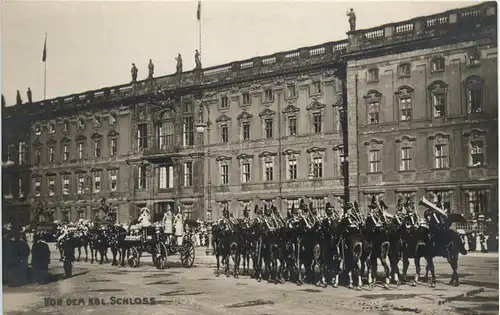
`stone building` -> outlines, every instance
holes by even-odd
[[[244,207],[274,203],[284,213],[303,197],[321,212],[327,200],[339,208],[344,197],[361,202],[362,208],[373,194],[380,195],[392,208],[399,196],[434,198],[439,193],[455,209],[468,213],[497,208],[497,140],[496,3],[484,4],[370,29],[349,32],[347,39],[203,69],[198,69],[33,103],[20,104],[3,108],[3,140],[4,163],[11,147],[25,147],[23,166],[4,165],[4,206],[17,204],[34,209],[39,203],[56,211],[56,218],[63,220],[90,219],[96,215],[101,197],[117,206],[118,221],[128,222],[142,206],[149,206],[157,218],[168,208],[180,207],[187,217],[205,219],[209,204],[216,219],[227,204],[234,216],[241,216]],[[21,177],[25,179],[23,198],[12,194],[14,202],[5,203]]]
[[[373,195],[381,197],[392,209],[399,198],[409,197],[417,201],[423,196],[435,202],[440,194],[448,209],[464,213],[470,219],[475,213],[498,212],[498,142],[497,19],[495,3],[485,3],[477,6],[450,11],[435,15],[348,33],[349,38],[347,76],[351,184],[362,205],[366,205]]]

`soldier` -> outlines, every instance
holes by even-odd
[[[34,237],[34,243],[32,247],[32,257],[31,264],[35,274],[35,281],[42,285],[47,283],[48,277],[48,266],[50,263],[50,250],[48,245],[41,237],[40,233],[36,233]]]
[[[406,211],[405,210],[405,206],[403,202],[402,198],[399,198],[397,202],[396,209],[398,215],[404,215]]]
[[[162,221],[163,224],[165,229],[165,233],[168,235],[172,235],[173,233],[173,219],[172,214],[171,207],[168,203],[166,212],[164,214]]]
[[[177,240],[177,244],[180,245],[182,245],[182,239],[184,235],[183,225],[184,223],[183,215],[182,215],[180,206],[177,207],[177,212],[174,219],[175,236]]]
[[[243,211],[243,219],[242,224],[246,229],[250,228],[251,224],[251,219],[249,213],[250,212],[247,207],[246,205]]]
[[[132,77],[132,83],[135,83],[137,80],[138,70],[135,64],[136,63],[132,63],[131,73]]]
[[[154,74],[154,64],[152,63],[152,59],[150,59],[148,67],[149,72],[148,77],[150,79],[152,79]]]
[[[266,203],[264,206],[264,219],[269,230],[273,230],[277,228],[277,227],[276,223],[272,214],[272,209],[267,207]]]

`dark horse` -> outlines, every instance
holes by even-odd
[[[234,275],[237,279],[238,275],[239,256],[238,253],[238,236],[226,220],[221,220],[214,224],[212,230],[213,242],[213,246],[215,250],[215,254],[217,263],[216,276],[219,276],[220,264],[220,259],[222,256],[222,264],[225,265],[225,273],[228,278],[229,276],[229,267],[230,259],[232,256],[235,267],[234,266],[235,274]]]

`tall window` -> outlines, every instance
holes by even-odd
[[[251,104],[250,97],[250,96],[249,92],[244,92],[242,95],[242,101],[243,105],[247,105]]]
[[[64,144],[63,147],[63,161],[68,161],[69,159],[69,146],[68,144]]]
[[[339,176],[341,177],[345,177],[346,174],[347,158],[344,153],[344,148],[342,147],[338,149],[339,170]]]
[[[63,132],[68,132],[70,128],[70,124],[69,121],[64,121],[63,124]]]
[[[293,209],[291,208],[298,209],[300,204],[300,200],[298,199],[287,199],[287,210],[290,211]]]
[[[399,67],[399,76],[402,77],[409,77],[411,74],[411,65],[408,63],[404,64],[401,64]]]
[[[117,119],[116,114],[112,113],[111,113],[109,117],[109,123],[110,125],[114,125],[116,123]]]
[[[66,174],[64,175],[63,176],[63,192],[62,190],[63,195],[69,195],[70,191],[70,176]]]
[[[19,178],[18,179],[18,194],[19,198],[23,198],[24,196],[24,190],[23,181],[21,177]]]
[[[401,98],[400,100],[401,120],[402,121],[407,121],[411,120],[412,110],[412,99],[409,97],[405,98]]]
[[[110,141],[110,156],[116,156],[117,152],[117,139],[115,138],[111,138]]]
[[[247,183],[250,182],[251,178],[251,171],[250,162],[243,162],[242,165],[242,181],[243,183]]]
[[[222,164],[220,169],[221,171],[221,184],[223,184],[224,185],[229,183],[229,166],[226,164]]]
[[[265,173],[265,181],[273,181],[273,162],[269,161],[268,161],[264,163]]]
[[[35,151],[35,164],[37,164],[37,165],[41,163],[41,150],[40,148],[36,148]]]
[[[225,144],[228,143],[229,134],[229,130],[228,125],[222,125],[221,128],[221,142]]]
[[[193,176],[193,163],[191,162],[185,162],[184,165],[184,185],[185,187],[189,187],[192,186]]]
[[[317,94],[321,93],[321,84],[318,80],[317,82],[313,82],[311,86],[311,94]]]
[[[85,120],[83,118],[79,118],[81,119],[78,119],[78,130],[80,130],[80,131],[85,129]]]
[[[431,72],[435,72],[444,71],[445,67],[445,62],[444,58],[436,58],[432,60],[431,65]]]
[[[312,171],[314,178],[322,178],[323,176],[323,157],[316,156],[318,157],[313,157],[312,162]]]
[[[190,146],[194,145],[194,130],[193,117],[186,117],[183,122],[183,126],[184,146]]]
[[[379,155],[380,151],[378,150],[371,150],[370,149],[369,154],[370,172],[372,173],[381,171],[380,170],[379,168],[380,164],[380,157]]]
[[[250,140],[250,123],[248,122],[243,122],[242,127],[242,131],[243,141],[247,141]]]
[[[94,156],[95,158],[99,158],[101,155],[101,142],[100,140],[96,140],[93,142]]]
[[[288,163],[288,179],[291,180],[296,180],[297,178],[297,160],[289,160]]]
[[[18,164],[21,165],[25,163],[26,159],[26,142],[22,141],[24,142],[20,142],[18,146]]]
[[[79,159],[83,159],[84,157],[84,145],[83,143],[79,143],[77,144],[78,152],[78,157]]]
[[[467,80],[466,84],[468,109],[470,113],[479,113],[483,111],[483,101],[484,103],[483,95],[483,91],[484,83],[483,79],[477,76],[473,76]]]
[[[290,98],[295,98],[296,96],[296,89],[294,85],[289,85],[287,86],[288,96]]]
[[[175,133],[174,114],[170,111],[166,111],[162,116],[162,120],[157,130],[158,134],[159,148],[162,149],[166,149],[167,147],[175,145]]]
[[[225,109],[229,108],[229,100],[227,96],[222,96],[221,99],[221,109]]]
[[[138,189],[142,189],[140,190],[146,189],[147,174],[146,170],[146,166],[139,166],[138,169],[138,178],[137,176],[138,182]]]
[[[432,100],[433,104],[433,107],[434,117],[444,117],[445,115],[445,105],[446,103],[445,98],[445,94],[433,94]]]
[[[83,174],[79,174],[78,177],[78,185],[77,194],[81,195],[82,194],[84,193],[85,189],[85,176]]]
[[[109,172],[110,186],[110,190],[111,192],[115,192],[117,189],[117,170],[110,170]]]
[[[378,124],[379,122],[379,102],[372,102],[370,103],[369,104],[369,123],[372,124]]]
[[[288,128],[289,136],[293,136],[297,135],[297,121],[296,116],[289,116],[288,119]]]
[[[54,163],[55,159],[55,148],[51,146],[49,147],[48,148],[48,155],[49,163]]]
[[[269,139],[273,138],[273,120],[272,118],[268,118],[264,120],[265,126],[265,135],[267,139]]]
[[[475,218],[478,214],[482,214],[486,213],[487,203],[487,191],[485,190],[480,189],[476,190],[471,190],[467,191],[466,196],[466,200],[468,208],[468,216]]]
[[[55,194],[55,176],[51,175],[52,176],[48,176],[48,184],[49,196],[54,196]]]
[[[41,127],[40,125],[36,125],[35,128],[35,134],[36,136],[40,136],[42,131],[41,132]]]
[[[49,134],[54,134],[55,132],[55,123],[50,123],[49,126]]]
[[[164,189],[173,188],[173,166],[161,166],[159,169],[159,187],[160,189]]]
[[[326,203],[324,198],[322,197],[318,197],[320,198],[312,198],[313,210],[314,210],[320,215],[324,215],[325,211],[325,205]]]
[[[479,166],[484,165],[484,145],[483,141],[479,140],[475,141],[471,141],[470,146],[470,150],[471,166]]]
[[[265,101],[269,102],[272,101],[273,101],[273,93],[272,89],[265,89]]]
[[[313,116],[313,121],[314,133],[321,133],[322,131],[322,114],[320,113],[314,113]]]
[[[367,81],[370,82],[378,81],[379,79],[379,73],[378,69],[369,69],[367,73]]]
[[[435,167],[438,169],[448,168],[448,158],[446,153],[447,149],[446,145],[444,144],[437,144],[439,145],[435,145]]]
[[[147,149],[148,136],[147,133],[147,125],[146,123],[142,123],[137,125],[137,148],[140,149]]]
[[[101,182],[100,172],[94,172],[93,175],[93,191],[94,193],[98,193],[100,192]]]
[[[40,179],[35,179],[35,196],[37,197],[41,196],[41,184]]]
[[[193,209],[193,205],[192,203],[190,204],[183,204],[183,215],[184,219],[192,219]]]
[[[412,148],[410,147],[403,147],[401,150],[401,166],[400,170],[403,171],[407,171],[412,169]]]

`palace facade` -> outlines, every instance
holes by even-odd
[[[484,4],[370,29],[348,32],[348,39],[218,66],[179,73],[33,103],[3,107],[3,190],[4,220],[26,221],[36,207],[53,208],[59,221],[96,217],[102,197],[116,206],[119,221],[128,222],[142,206],[149,206],[158,217],[168,207],[180,206],[186,217],[206,219],[205,211],[210,206],[216,219],[227,204],[235,216],[241,216],[243,208],[275,203],[284,212],[306,196],[320,212],[328,200],[338,208],[345,198],[361,201],[362,209],[371,195],[381,196],[392,208],[401,196],[436,198],[439,193],[452,208],[470,215],[497,209],[498,173],[496,3]]]

